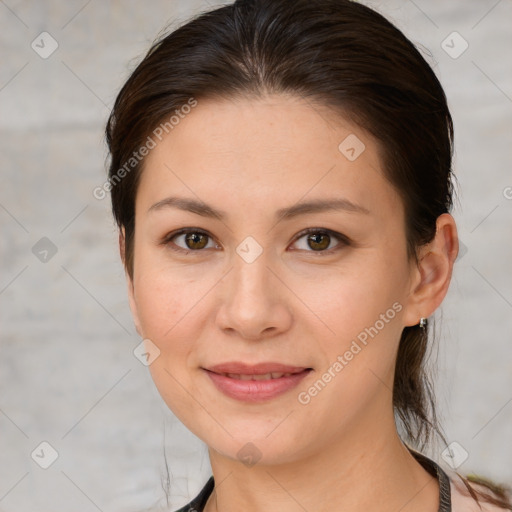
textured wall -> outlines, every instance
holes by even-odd
[[[103,127],[116,92],[167,20],[177,26],[190,15],[213,4],[197,1],[49,1],[6,0],[0,2],[0,134],[1,156],[0,217],[1,242],[0,307],[0,511],[133,511],[166,506],[160,480],[164,472],[164,443],[173,478],[173,509],[190,500],[211,472],[205,447],[176,420],[159,397],[146,368],[134,357],[133,350],[140,342],[132,324],[108,199],[96,200],[91,191],[105,180]],[[508,0],[457,1],[394,0],[371,3],[432,54],[429,58],[444,85],[455,122],[459,201],[454,212],[463,246],[448,296],[437,316],[439,347],[438,397],[449,441],[459,443],[469,455],[459,470],[466,473],[476,471],[500,480],[512,481],[512,232],[512,177],[511,168],[512,72],[508,55],[512,46],[512,3]],[[442,463],[441,446],[432,453]]]

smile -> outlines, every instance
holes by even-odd
[[[218,373],[204,369],[215,389],[228,397],[239,401],[257,403],[268,401],[286,393],[293,389],[313,370],[310,367],[296,372],[270,372],[262,374],[254,374],[226,373],[228,372]]]

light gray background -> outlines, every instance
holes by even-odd
[[[0,216],[1,241],[0,312],[1,327],[0,376],[0,511],[132,511],[166,507],[160,478],[165,474],[164,443],[173,479],[172,511],[191,499],[211,473],[205,447],[172,416],[158,394],[147,370],[132,354],[140,341],[133,327],[108,199],[95,200],[91,191],[105,180],[104,124],[118,89],[168,20],[176,27],[194,13],[211,7],[202,1],[37,1],[0,0],[0,133],[1,155]],[[512,184],[511,165],[512,74],[509,54],[512,47],[512,0],[392,1],[370,3],[400,27],[415,42],[431,51],[429,59],[445,87],[455,122],[459,203],[454,212],[465,249],[457,263],[450,292],[437,316],[440,351],[437,393],[449,442],[458,441],[470,454],[459,472],[478,472],[501,481],[512,482],[512,235]],[[46,471],[37,466],[30,454],[43,440],[57,449],[58,458]],[[58,48],[47,60],[40,57],[30,45],[45,30],[58,42]],[[455,30],[470,44],[467,50],[455,60],[440,45]],[[36,258],[31,248],[43,237],[48,237],[59,251],[45,263]],[[434,448],[432,456],[442,463],[441,448]]]

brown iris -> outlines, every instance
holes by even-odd
[[[194,233],[187,233],[185,238],[185,242],[188,247],[193,250],[202,249],[207,245],[208,239],[207,235],[201,233],[197,233],[193,232]]]
[[[308,235],[308,241],[311,248],[315,250],[321,250],[325,249],[329,246],[330,240],[330,236],[325,233],[316,233]]]

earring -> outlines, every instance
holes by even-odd
[[[419,324],[420,328],[425,329],[427,325],[427,319],[423,317],[421,317]]]

